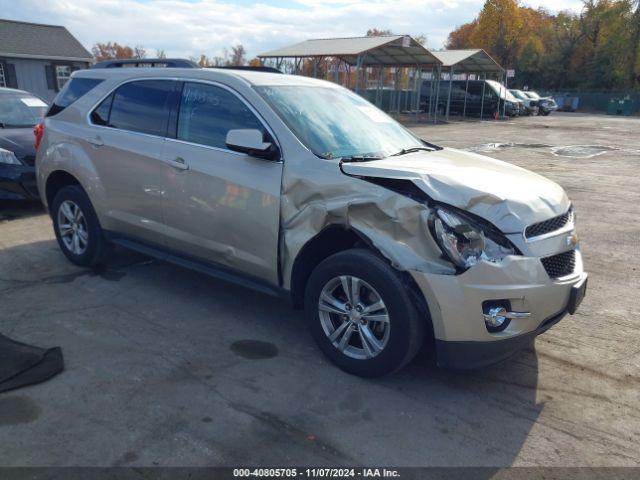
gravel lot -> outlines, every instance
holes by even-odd
[[[56,246],[49,218],[35,205],[0,206],[0,332],[15,339],[41,346],[62,346],[68,369],[47,383],[0,395],[0,466],[38,465],[323,465],[336,464],[406,466],[434,465],[443,466],[638,466],[640,462],[640,279],[640,119],[572,114],[554,114],[505,122],[472,122],[414,128],[424,138],[447,147],[472,148],[541,173],[563,185],[574,203],[591,288],[580,310],[537,339],[535,346],[498,365],[472,372],[441,371],[430,364],[427,351],[401,373],[381,380],[363,380],[344,374],[325,361],[304,328],[300,315],[282,301],[121,250],[102,271],[81,270],[67,262]],[[573,145],[612,147],[597,156],[595,149],[555,149]]]

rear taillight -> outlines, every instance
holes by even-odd
[[[35,137],[35,141],[34,145],[36,150],[38,150],[44,134],[45,127],[43,122],[39,123],[34,127],[33,132]]]

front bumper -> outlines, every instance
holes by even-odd
[[[569,311],[563,310],[545,321],[533,331],[510,338],[502,340],[490,342],[456,341],[445,341],[436,339],[435,343],[438,366],[443,368],[462,369],[470,369],[483,367],[506,359],[518,351],[526,347],[534,341],[535,337],[543,333],[564,318]]]
[[[440,275],[412,271],[412,276],[423,293],[428,304],[436,342],[437,361],[439,366],[457,368],[475,368],[502,360],[529,343],[534,338],[562,319],[569,309],[572,287],[586,279],[580,253],[577,249],[575,270],[571,275],[558,279],[550,279],[538,257],[510,256],[498,263],[481,262],[460,275]],[[485,326],[482,306],[484,301],[508,301],[513,312],[530,312],[529,318],[514,318],[502,332],[490,333]]]
[[[39,198],[36,183],[35,169],[33,166],[0,164],[0,200],[34,200]]]

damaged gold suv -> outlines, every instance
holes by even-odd
[[[376,376],[393,372],[406,364],[427,341],[441,367],[476,368],[505,358],[577,308],[586,290],[586,277],[574,227],[575,213],[562,187],[527,170],[476,154],[438,147],[422,140],[356,94],[332,83],[276,73],[190,68],[114,68],[77,71],[55,101],[43,125],[38,127],[37,177],[40,194],[51,215],[61,250],[76,265],[90,266],[102,261],[108,241],[271,294],[288,296],[296,307],[304,308],[306,320],[319,347],[338,367],[360,376]]]

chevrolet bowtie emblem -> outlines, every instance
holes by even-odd
[[[572,233],[566,237],[566,242],[567,246],[574,247],[578,246],[579,239],[577,234],[576,233]]]

